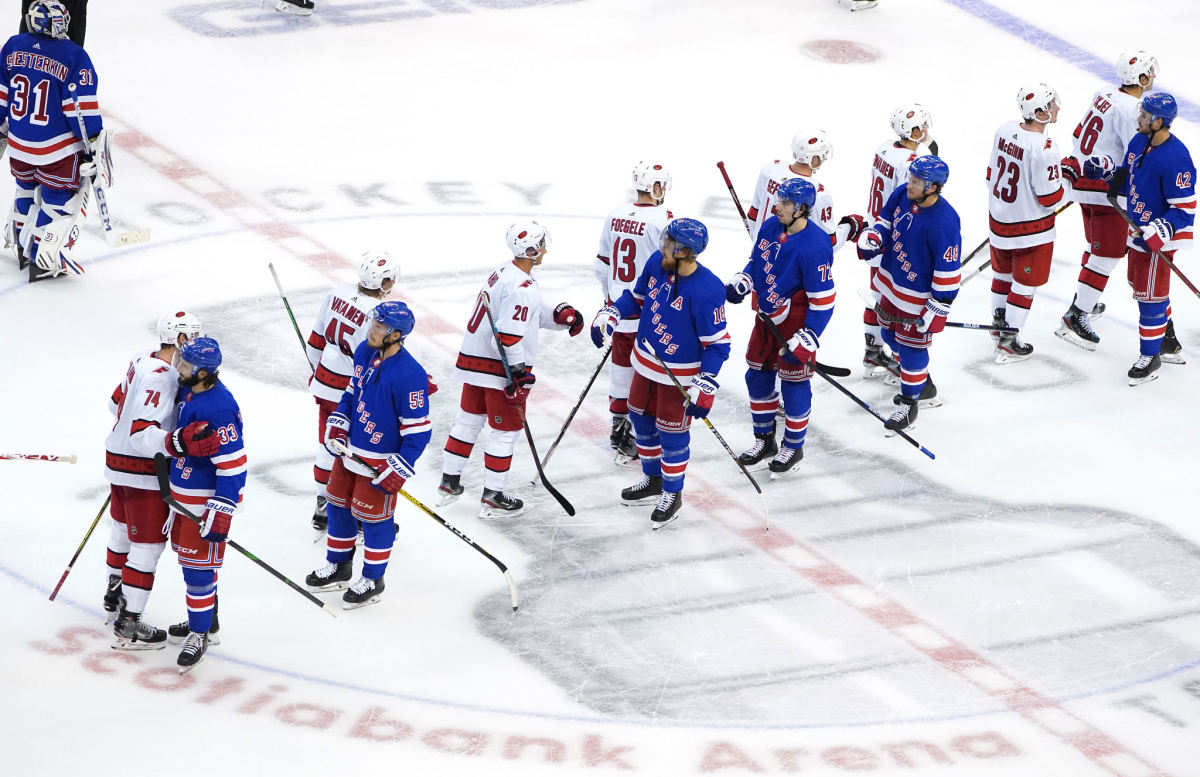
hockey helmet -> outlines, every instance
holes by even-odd
[[[370,290],[380,290],[385,279],[390,279],[394,282],[398,282],[400,270],[398,261],[386,252],[376,251],[368,251],[363,254],[358,267],[358,273],[361,287]]]
[[[1123,85],[1132,86],[1139,86],[1141,75],[1152,79],[1156,78],[1160,71],[1159,65],[1155,57],[1144,51],[1130,51],[1122,54],[1117,66],[1117,75]]]
[[[794,136],[792,143],[792,149],[794,158],[798,163],[808,165],[815,168],[827,161],[832,156],[833,146],[823,129],[803,129]],[[814,157],[821,160],[819,164],[812,164]]]
[[[387,301],[376,305],[372,311],[372,318],[388,328],[387,335],[397,331],[401,333],[402,340],[410,334],[415,326],[415,316],[406,304],[400,301]]]
[[[548,230],[537,222],[532,220],[523,220],[510,225],[506,235],[506,241],[514,256],[520,258],[533,258],[538,250],[548,250],[552,244]],[[532,249],[534,254],[528,253]]]
[[[943,185],[947,182],[949,173],[948,165],[939,157],[934,155],[925,155],[917,158],[909,165],[909,174],[926,182]]]
[[[1043,83],[1027,84],[1020,89],[1016,99],[1022,117],[1028,121],[1036,121],[1036,112],[1048,112],[1053,104],[1057,103],[1060,109],[1062,104],[1056,90]]]
[[[156,328],[160,343],[173,345],[177,344],[178,334],[185,334],[189,341],[202,335],[202,325],[197,317],[185,311],[176,311],[163,314],[158,321]]]
[[[921,140],[927,140],[929,135],[929,125],[932,119],[929,111],[919,104],[913,103],[898,107],[891,116],[891,126],[898,136],[906,140],[912,140],[911,132],[915,128],[920,128],[924,136]]]
[[[1174,96],[1164,92],[1157,92],[1143,97],[1139,106],[1141,110],[1151,117],[1151,121],[1162,118],[1164,128],[1169,127],[1178,114],[1178,106]]]
[[[785,180],[777,189],[775,197],[779,200],[788,200],[798,205],[807,205],[810,210],[815,203],[816,197],[816,187],[805,178],[796,177]]]
[[[178,353],[180,360],[188,363],[197,369],[206,369],[211,373],[217,370],[222,362],[222,355],[218,344],[215,339],[207,337],[197,337],[184,344]]]
[[[666,167],[659,163],[652,161],[640,161],[635,167],[632,174],[632,179],[635,190],[652,194],[655,183],[660,184],[663,192],[670,190],[672,183],[672,178]]]
[[[35,0],[29,6],[27,13],[27,24],[30,31],[58,39],[67,39],[71,17],[65,6],[58,0]]]
[[[709,238],[707,229],[704,224],[695,219],[681,218],[670,222],[665,231],[675,242],[684,247],[692,250],[695,255],[702,253],[707,246]]]

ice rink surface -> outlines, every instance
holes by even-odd
[[[324,561],[309,526],[315,408],[304,387],[308,372],[266,266],[275,263],[304,328],[329,286],[353,279],[352,260],[368,248],[402,257],[400,295],[418,315],[411,348],[442,388],[433,400],[435,433],[410,490],[431,504],[459,388],[449,377],[464,323],[487,271],[507,258],[502,233],[515,216],[534,215],[550,227],[555,245],[538,274],[546,299],[571,301],[589,318],[602,301],[590,268],[603,215],[627,198],[632,164],[654,157],[675,174],[668,207],[708,223],[714,237],[701,260],[724,279],[744,263],[747,244],[714,163],[724,159],[745,201],[764,162],[786,155],[797,128],[824,127],[837,148],[821,175],[840,215],[865,209],[873,149],[888,138],[891,109],[913,99],[930,108],[968,251],[986,236],[985,170],[994,128],[1015,115],[1013,95],[1023,81],[1056,86],[1065,105],[1052,133],[1062,147],[1122,50],[1150,49],[1163,65],[1159,85],[1185,104],[1176,134],[1197,150],[1200,9],[1187,2],[1159,2],[1136,13],[1116,0],[1008,0],[1003,10],[975,0],[883,0],[877,10],[852,15],[832,0],[367,0],[321,0],[312,19],[281,16],[262,0],[93,3],[87,34],[106,123],[118,132],[112,210],[122,228],[150,227],[151,244],[109,251],[91,219],[79,250],[89,274],[30,287],[11,261],[0,266],[2,452],[78,453],[79,464],[0,463],[6,515],[0,593],[14,608],[0,638],[0,774],[111,775],[184,766],[240,774],[324,775],[347,770],[419,775],[742,774],[1200,775],[1200,536],[1195,499],[1200,302],[1174,282],[1174,318],[1189,364],[1163,366],[1159,381],[1131,389],[1124,374],[1137,355],[1137,309],[1117,268],[1095,354],[1073,348],[1052,335],[1073,294],[1084,240],[1076,208],[1061,216],[1053,275],[1036,297],[1024,338],[1038,349],[1027,363],[995,366],[986,333],[948,330],[935,338],[931,367],[945,405],[922,414],[914,435],[938,456],[931,462],[825,384],[817,382],[806,456],[797,475],[764,485],[774,527],[765,532],[756,496],[704,426],[694,428],[685,518],[652,535],[646,508],[621,508],[618,491],[639,475],[611,464],[602,376],[547,471],[579,512],[571,519],[531,480],[533,463],[521,442],[511,480],[531,507],[516,520],[483,522],[474,516],[483,463],[469,463],[466,496],[442,515],[512,567],[524,602],[514,616],[497,569],[407,504],[381,604],[331,619],[230,550],[220,577],[222,641],[190,675],[177,675],[174,650],[125,655],[111,651],[100,608],[109,520],[102,521],[55,603],[46,598],[104,499],[105,402],[134,352],[154,345],[153,323],[165,309],[194,308],[225,349],[223,378],[242,406],[251,474],[232,537],[296,580]],[[587,339],[545,332],[529,420],[544,451],[600,356]],[[849,248],[836,256],[838,308],[821,344],[822,361],[856,368],[846,386],[883,411],[895,390],[859,379],[862,266]],[[729,308],[734,343],[712,419],[738,451],[752,440],[741,356],[752,320],[746,305]],[[167,552],[145,618],[161,628],[184,618],[182,578]],[[987,274],[962,289],[952,319],[989,320]],[[1183,270],[1200,279],[1191,249],[1176,256]],[[0,4],[15,31],[18,3]]]

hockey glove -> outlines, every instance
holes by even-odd
[[[379,473],[372,481],[373,486],[389,494],[395,494],[401,490],[407,480],[413,476],[414,470],[404,459],[394,454],[387,457],[385,466],[380,469]]]
[[[1072,156],[1068,156],[1063,158],[1060,163],[1060,169],[1062,176],[1068,180],[1075,187],[1079,177],[1083,175],[1081,167],[1077,159]]]
[[[167,453],[175,458],[182,458],[186,456],[199,457],[209,457],[216,453],[220,446],[220,441],[205,421],[196,421],[181,429],[177,429],[171,434],[167,436],[165,441]]]
[[[694,376],[688,393],[689,404],[686,411],[687,415],[701,419],[706,418],[713,404],[715,393],[719,386],[714,376],[701,374]]]
[[[553,317],[556,324],[568,327],[569,334],[572,338],[576,336],[583,330],[583,320],[582,315],[574,308],[565,302],[560,304],[555,308]]]
[[[815,354],[819,346],[819,341],[816,333],[806,328],[796,332],[789,340],[787,344],[787,349],[781,349],[781,355],[790,356],[798,363],[803,363],[815,361]]]
[[[427,384],[428,382],[427,396],[431,396],[438,392],[438,387],[436,383],[435,384],[432,378],[432,375],[427,373]]]
[[[860,257],[865,260],[873,259],[883,251],[884,238],[874,227],[863,231],[857,241],[858,252]]]
[[[615,306],[609,305],[601,309],[594,318],[591,327],[591,337],[594,344],[597,348],[603,348],[605,343],[610,341],[621,319],[621,314]]]
[[[1162,251],[1164,244],[1172,240],[1174,232],[1173,226],[1164,219],[1160,218],[1152,221],[1145,226],[1141,227],[1142,240],[1152,252]]]
[[[1084,163],[1083,168],[1083,172],[1086,178],[1093,180],[1099,180],[1110,181],[1112,177],[1115,167],[1113,159],[1106,155],[1104,156],[1091,156]]]
[[[226,500],[218,497],[209,497],[206,503],[204,516],[200,531],[200,537],[208,542],[219,543],[227,540],[232,518],[235,511],[235,506]]]
[[[504,391],[507,400],[511,405],[520,406],[524,404],[531,389],[536,381],[536,377],[532,374],[527,372],[524,363],[510,366],[512,382]]]
[[[350,419],[345,415],[339,412],[333,412],[328,418],[326,424],[324,443],[327,450],[335,456],[343,455],[330,446],[333,440],[338,440],[348,447],[349,437]]]
[[[740,272],[734,275],[726,285],[726,302],[733,304],[740,304],[752,290],[752,279],[745,272]]]
[[[867,229],[867,223],[862,217],[856,214],[850,214],[841,218],[838,223],[840,227],[842,224],[849,225],[849,230],[847,238],[850,242],[857,242],[862,233]]]
[[[925,308],[922,312],[916,326],[917,331],[921,333],[937,333],[943,331],[950,309],[950,305],[931,298],[926,301]]]

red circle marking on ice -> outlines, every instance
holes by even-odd
[[[814,40],[801,45],[801,51],[812,58],[837,64],[850,64],[876,62],[882,54],[875,48],[865,44],[843,40]]]

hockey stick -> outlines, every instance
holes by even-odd
[[[558,492],[546,477],[536,449],[531,431],[522,406],[518,406],[518,411],[538,474],[544,486],[559,503],[569,516],[574,516],[576,511],[569,501]],[[481,296],[489,323],[510,387],[516,389],[507,355],[492,314],[489,297],[486,292],[481,292]]]
[[[109,212],[105,191],[98,180],[99,170],[88,179],[95,194],[97,208],[102,221],[104,237],[109,247],[120,247],[147,242],[151,239],[150,230],[145,228],[115,234]],[[89,162],[93,162],[93,156],[91,151],[81,108],[76,91],[76,84],[70,83],[68,87],[79,127],[84,157]]]
[[[0,454],[0,460],[33,460],[55,462],[59,461],[72,464],[76,463],[77,458],[75,454],[63,455],[21,454]]]
[[[306,362],[308,362],[307,346],[299,328],[289,303],[283,290],[282,285],[274,268],[273,263],[269,263],[268,266],[275,282],[280,295],[299,341],[302,347]],[[315,376],[315,369],[309,361],[311,370]]]
[[[446,521],[421,502],[407,492],[402,489],[397,492],[404,497],[427,515],[435,520],[488,559],[498,567],[503,574],[510,590],[512,603],[512,608],[515,613],[518,609],[519,603],[517,588],[509,570],[504,564],[458,529]],[[377,477],[379,472],[367,462],[349,450],[341,440],[333,439],[330,444],[343,455],[348,455],[356,462],[370,471]]]
[[[992,260],[990,256],[978,266],[974,268],[960,279],[960,287],[990,267]],[[990,244],[990,237],[984,240],[969,256],[960,263],[960,267],[965,267],[970,260],[982,249]],[[1055,210],[1053,215],[1057,216],[1063,212],[1072,205],[1074,201],[1068,201],[1067,203]]]
[[[543,469],[549,462],[558,445],[563,438],[568,428],[607,360],[612,350],[612,343],[604,352],[601,359],[575,405],[568,416],[557,437],[540,464]],[[536,477],[530,484],[536,486],[539,481]]]
[[[58,593],[81,553],[83,549],[110,503],[111,494],[105,501],[76,551],[73,556],[60,579],[49,596],[49,601],[54,601]]]
[[[761,487],[706,416],[701,419],[707,426],[734,461],[742,472],[750,481],[761,498],[766,528],[770,530],[770,520],[769,511]],[[659,356],[648,340],[643,338],[641,342],[644,347],[655,359],[677,388],[684,395],[684,401],[691,404],[687,389],[682,386],[671,370]]]
[[[913,319],[894,316],[883,311],[874,300],[873,296],[868,290],[860,288],[856,290],[861,299],[868,304],[874,306],[875,313],[882,320],[892,323],[898,323],[906,325],[916,326],[920,323],[920,319]],[[1018,333],[1019,329],[1015,327],[999,326],[994,326],[990,324],[979,324],[947,321],[944,325],[949,327],[978,330],[984,330],[1011,333]]]
[[[1120,170],[1114,177],[1114,183],[1110,186],[1106,197],[1114,209],[1118,211],[1137,236],[1141,236],[1141,230],[1128,214],[1126,209],[1119,207],[1117,200],[1118,192],[1128,175],[1128,170]],[[1154,250],[1152,254],[1165,263],[1196,296],[1200,298],[1200,291],[1179,269],[1172,260],[1160,251]],[[1119,180],[1116,175],[1120,175]]]
[[[202,527],[203,522],[189,511],[173,497],[170,487],[170,474],[171,462],[165,454],[159,453],[154,456],[155,472],[162,498],[175,512]],[[257,557],[231,538],[226,539],[227,544],[276,578],[334,617],[338,617],[337,611]]]

